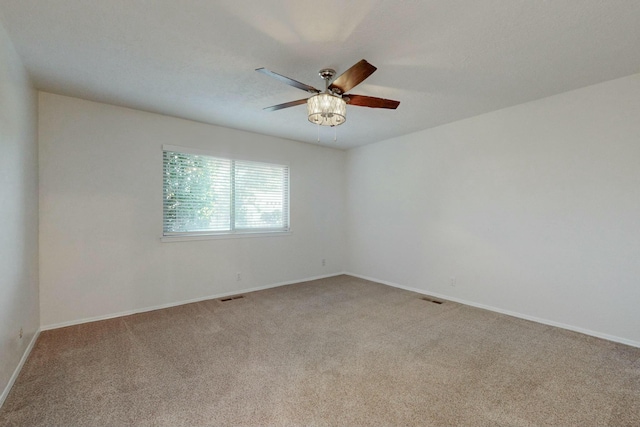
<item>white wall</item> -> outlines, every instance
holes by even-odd
[[[343,272],[344,247],[345,151],[316,146],[47,93],[39,93],[40,190],[40,285],[42,326],[46,327],[188,300]],[[162,243],[162,144],[204,149],[226,157],[291,164],[291,235],[284,236]],[[236,272],[242,272],[242,281],[236,281]],[[326,258],[326,268],[321,265],[321,258]]]
[[[640,265],[637,261],[640,250],[640,75],[635,75],[349,151],[340,151],[46,93],[40,93],[40,239],[41,323],[46,327],[246,289],[348,271],[355,274],[640,346]],[[222,156],[290,163],[292,170],[292,235],[276,237],[161,243],[161,144],[210,149]],[[235,281],[236,272],[242,272],[242,282]],[[456,287],[450,286],[450,277],[456,276]]]
[[[640,346],[640,75],[634,75],[349,151],[347,159],[348,259],[347,271],[375,279],[505,311]],[[450,286],[451,277],[456,276],[456,287]]]
[[[38,275],[38,180],[36,127],[37,121],[36,93],[32,88],[27,75],[4,29],[0,23],[0,186],[1,190],[0,217],[2,221],[2,236],[0,240],[0,405],[8,391],[14,373],[39,327]],[[24,332],[23,338],[19,338],[20,327]]]

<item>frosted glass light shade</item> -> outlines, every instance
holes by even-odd
[[[309,98],[307,102],[308,118],[310,122],[325,126],[336,126],[342,124],[346,121],[346,103],[342,98],[326,93],[322,93]]]

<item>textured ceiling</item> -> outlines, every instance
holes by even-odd
[[[273,112],[262,111],[263,107],[307,97],[306,93],[253,71],[260,66],[322,89],[324,85],[316,72],[323,67],[335,68],[339,74],[363,57],[379,69],[351,93],[401,100],[398,110],[382,110],[351,106],[347,110],[347,123],[337,128],[338,144],[333,144],[334,129],[321,128],[320,137],[323,144],[349,148],[405,134],[566,91],[640,72],[640,0],[515,0],[331,1],[317,2],[303,1],[91,0],[0,0],[0,12],[4,24],[38,89],[316,144],[318,129],[307,121],[305,105]]]

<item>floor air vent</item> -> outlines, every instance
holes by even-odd
[[[233,296],[220,299],[221,302],[225,302],[239,299],[243,299],[244,297],[244,295],[239,295],[237,296]]]
[[[429,297],[422,297],[421,299],[425,301],[427,301],[436,304],[443,304],[443,301],[438,301],[440,300],[433,299]]]

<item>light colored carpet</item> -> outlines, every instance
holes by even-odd
[[[0,412],[0,426],[181,425],[281,425],[348,426],[371,425],[574,426],[640,425],[640,349],[449,302],[439,305],[422,300],[421,295],[346,276],[341,276],[246,294],[245,298],[224,302],[212,300],[152,312],[43,332]]]

